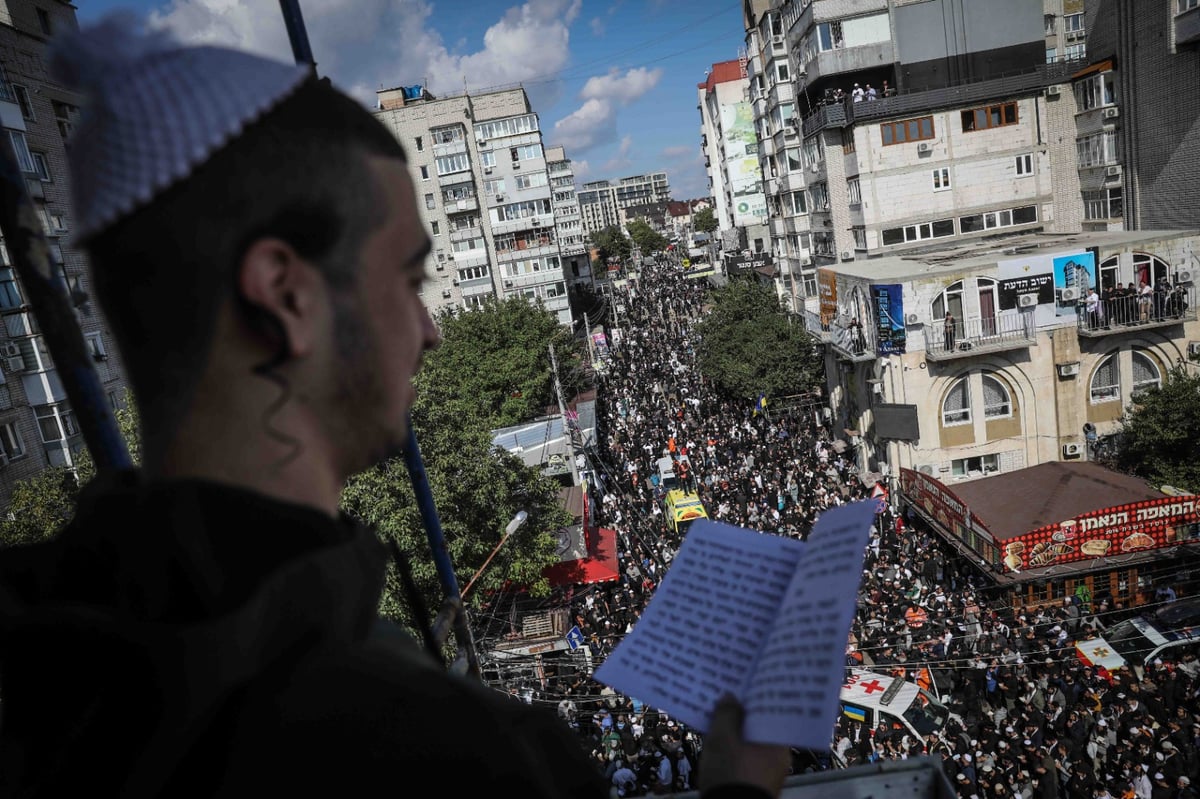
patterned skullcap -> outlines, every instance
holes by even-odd
[[[143,206],[183,179],[247,127],[295,91],[312,72],[309,66],[296,66],[217,46],[184,46],[162,32],[139,33],[137,20],[125,12],[107,17],[96,25],[54,38],[49,59],[51,77],[84,97],[79,123],[71,137],[68,155],[75,212],[74,233],[77,242],[91,237]]]

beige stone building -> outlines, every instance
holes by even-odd
[[[46,236],[57,276],[69,286],[77,309],[76,315],[109,402],[116,406],[124,403],[125,385],[119,358],[97,304],[89,299],[85,257],[71,247],[70,182],[64,148],[78,114],[79,97],[48,80],[44,58],[48,40],[53,34],[78,28],[73,4],[57,0],[0,0],[0,124],[11,142]],[[34,476],[49,466],[73,466],[84,444],[77,421],[7,249],[0,246],[0,395],[0,500],[6,502],[16,481]]]

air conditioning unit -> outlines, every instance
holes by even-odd
[[[453,253],[448,253],[446,257],[446,260],[450,261],[454,261],[454,257]]]
[[[935,472],[935,467],[931,464],[925,464],[917,466],[917,471],[923,474],[932,476]]]
[[[921,322],[919,314],[915,313],[910,313],[905,316],[905,321],[907,325],[917,325]]]
[[[1103,110],[1102,115],[1104,119],[1113,119],[1119,117],[1119,109],[1116,107],[1108,107]]]
[[[442,294],[443,298],[447,298],[447,299],[452,297],[452,293],[450,289],[443,289]]]
[[[531,224],[535,226],[539,226],[540,224],[540,219],[535,217],[536,218],[531,218]]]
[[[841,255],[841,259],[845,261],[846,260],[852,260],[854,256],[853,252],[849,250],[845,250],[847,251],[842,251]]]
[[[489,144],[488,140],[484,139],[480,139],[482,140],[478,140],[477,145],[480,148],[486,148]]]
[[[435,266],[436,271],[444,271],[445,267],[443,263],[439,263]]]
[[[1121,175],[1122,170],[1120,165],[1112,165],[1105,168],[1105,177],[1116,177]]]
[[[506,288],[510,288],[513,286],[513,282],[510,280],[503,281]]]
[[[19,346],[13,342],[6,342],[3,346],[3,354],[7,357],[13,357],[20,356],[21,352]]]
[[[1080,366],[1078,362],[1059,364],[1058,367],[1058,373],[1060,377],[1071,377],[1079,375]]]
[[[19,356],[14,357],[7,358],[7,369],[11,372],[18,372],[25,371],[25,363],[23,357]]]
[[[520,162],[518,161],[513,161],[512,164],[512,169],[517,170],[521,169]]]
[[[1034,307],[1038,304],[1038,294],[1022,294],[1018,296],[1018,305],[1023,308]]]
[[[495,201],[498,202],[503,202],[504,200],[504,195],[502,194],[499,194],[495,195]]]
[[[452,278],[452,285],[457,286],[458,286],[460,282],[458,278],[454,278],[453,280]]]
[[[1078,288],[1072,287],[1057,289],[1059,300],[1066,302],[1077,301],[1080,296],[1080,292]]]
[[[485,167],[484,170],[484,174],[488,174],[489,175],[493,173],[493,168],[491,167]]]
[[[1200,357],[1200,342],[1189,342],[1188,347],[1188,355],[1193,358]]]
[[[773,35],[772,38],[772,43],[775,44],[781,45],[785,43],[785,37],[782,35]]]
[[[827,211],[831,210],[830,209],[830,204],[827,202],[825,202],[822,207],[822,210]]]
[[[918,144],[917,151],[919,153],[924,153],[931,152],[932,148],[931,144],[927,142],[921,142]]]
[[[1175,284],[1192,282],[1194,278],[1192,270],[1185,268],[1178,268],[1175,274]]]
[[[1061,91],[1061,87],[1057,85],[1051,85],[1046,88],[1046,96],[1058,96]]]
[[[1082,443],[1072,442],[1063,445],[1063,458],[1077,458],[1081,456],[1083,451],[1083,447]]]

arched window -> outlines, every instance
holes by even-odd
[[[936,322],[944,318],[948,309],[957,321],[961,322],[963,318],[963,306],[962,302],[963,282],[957,281],[946,288],[932,303],[933,320]]]
[[[1099,403],[1121,400],[1120,372],[1119,367],[1118,353],[1113,353],[1107,357],[1098,365],[1093,373],[1090,386],[1090,402]]]
[[[1135,396],[1140,392],[1150,388],[1160,388],[1162,383],[1161,371],[1153,359],[1145,354],[1135,350],[1131,352],[1132,360],[1132,381],[1131,394]]]
[[[951,388],[947,394],[943,404],[942,412],[943,416],[943,425],[948,426],[971,423],[970,391],[968,377],[962,377]]]
[[[1139,287],[1143,281],[1152,287],[1165,280],[1169,280],[1170,268],[1166,262],[1155,256],[1143,253],[1133,253],[1134,285]]]
[[[986,419],[1011,417],[1012,413],[1012,404],[1010,395],[1004,384],[1000,380],[985,374],[982,377],[982,386],[984,401],[984,415]]]
[[[1100,264],[1099,269],[1100,290],[1102,294],[1110,288],[1113,288],[1119,285],[1119,256],[1112,256]]]

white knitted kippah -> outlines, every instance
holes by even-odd
[[[86,240],[147,203],[188,175],[249,125],[292,93],[311,73],[310,67],[287,64],[230,49],[208,46],[184,46],[163,33],[140,33],[131,14],[110,15],[94,26],[56,37],[49,56],[51,77],[84,96],[79,122],[72,135],[68,154],[74,204],[74,240]]]

